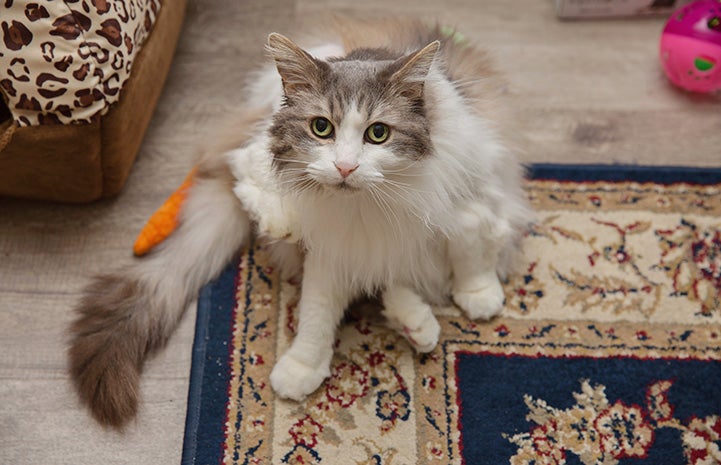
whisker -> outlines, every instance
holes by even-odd
[[[278,171],[279,174],[289,173],[293,173],[310,174],[310,171],[308,167],[284,167],[283,169]]]
[[[378,207],[380,208],[391,226],[391,230],[396,241],[400,241],[400,234],[402,231],[400,219],[395,211],[388,202],[386,194],[376,186],[372,184],[369,185],[369,190]]]
[[[413,202],[405,195],[396,189],[402,189],[391,184],[387,184],[383,187],[385,187],[392,192],[386,193],[381,188],[380,192],[383,192],[385,195],[390,196],[392,195],[400,198],[405,201],[407,205],[412,208],[405,209],[423,223],[426,228],[432,229],[429,220],[428,216],[423,216],[417,212],[415,206],[419,202]],[[412,195],[414,194],[404,190],[405,194]]]
[[[306,166],[310,164],[311,162],[309,161],[294,159],[273,158],[274,161],[289,163],[294,163],[306,165]]]
[[[290,193],[295,196],[300,196],[311,190],[316,188],[317,187],[315,183],[307,181],[305,183],[294,186]]]
[[[294,176],[290,177],[284,176],[278,179],[277,184],[280,185],[290,184],[309,177],[308,173],[303,172],[299,172],[301,176]]]
[[[390,174],[394,174],[401,173],[415,166],[420,162],[416,160],[402,168],[403,169],[391,170],[387,169],[383,171]]]
[[[410,194],[416,193],[433,195],[433,192],[431,191],[420,189],[410,184],[404,183],[387,178],[383,180],[383,184],[395,187],[404,191],[405,193]]]
[[[425,177],[426,175],[427,174],[421,173],[411,174],[399,172],[387,171],[384,173],[395,176],[410,177]]]
[[[391,184],[392,185],[411,189],[415,188],[410,184],[394,180],[389,178],[384,178],[383,183]]]
[[[405,190],[401,187],[395,186],[391,184],[386,184],[387,189],[391,191],[390,194],[400,197],[405,203],[410,204],[412,203],[406,195],[412,195],[412,193]]]
[[[370,185],[368,190],[371,195],[374,202],[376,206],[380,208],[382,212],[385,219],[390,223],[391,218],[390,217],[390,213],[387,209],[385,205],[380,202],[379,196],[376,186]]]
[[[295,176],[282,178],[277,181],[276,184],[278,188],[288,193],[299,195],[311,188],[318,183],[304,170],[299,170],[300,176]]]

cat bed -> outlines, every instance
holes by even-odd
[[[161,0],[85,0],[73,2],[11,2],[1,7],[0,24],[0,69],[5,70],[0,77],[0,195],[67,202],[85,202],[117,194],[123,186],[139,148],[168,71],[183,20],[185,2]]]

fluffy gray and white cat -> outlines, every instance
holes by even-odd
[[[487,319],[500,312],[505,297],[499,279],[503,277],[530,215],[521,186],[522,170],[500,136],[498,99],[502,86],[485,53],[453,35],[415,21],[391,21],[378,24],[343,22],[335,39],[306,50],[279,34],[270,34],[267,49],[276,63],[253,76],[242,118],[234,123],[228,149],[203,157],[183,209],[179,228],[151,255],[114,274],[98,277],[88,288],[71,331],[70,366],[80,396],[100,422],[120,427],[137,413],[139,373],[148,354],[165,344],[200,287],[217,274],[254,232],[268,240],[274,256],[287,269],[303,267],[296,339],[271,372],[270,383],[278,396],[299,400],[317,389],[329,374],[336,330],[349,303],[362,296],[380,297],[386,319],[420,352],[431,351],[438,342],[440,329],[430,305],[454,303],[472,319]]]

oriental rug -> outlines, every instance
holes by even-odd
[[[522,243],[524,262],[505,285],[506,303],[501,316],[485,323],[466,320],[456,308],[436,308],[443,330],[437,349],[426,355],[415,354],[403,338],[385,327],[374,312],[351,311],[339,334],[331,377],[302,404],[276,399],[268,383],[271,367],[293,338],[299,285],[285,281],[270,267],[264,248],[253,245],[231,264],[219,279],[204,288],[199,301],[183,464],[341,464],[346,465],[481,464],[541,465],[546,464],[721,464],[721,170],[668,167],[534,165],[527,183],[527,193],[538,217]]]

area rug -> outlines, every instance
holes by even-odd
[[[721,464],[721,169],[535,165],[526,190],[539,217],[522,243],[524,262],[506,284],[506,303],[502,316],[485,323],[468,321],[454,308],[436,308],[442,327],[442,340],[433,352],[419,356],[396,332],[386,329],[373,311],[351,311],[340,332],[330,378],[302,404],[276,399],[268,383],[269,371],[293,338],[299,284],[285,281],[269,265],[265,250],[254,244],[202,292],[199,302],[183,464],[342,464],[346,465],[480,464]]]

